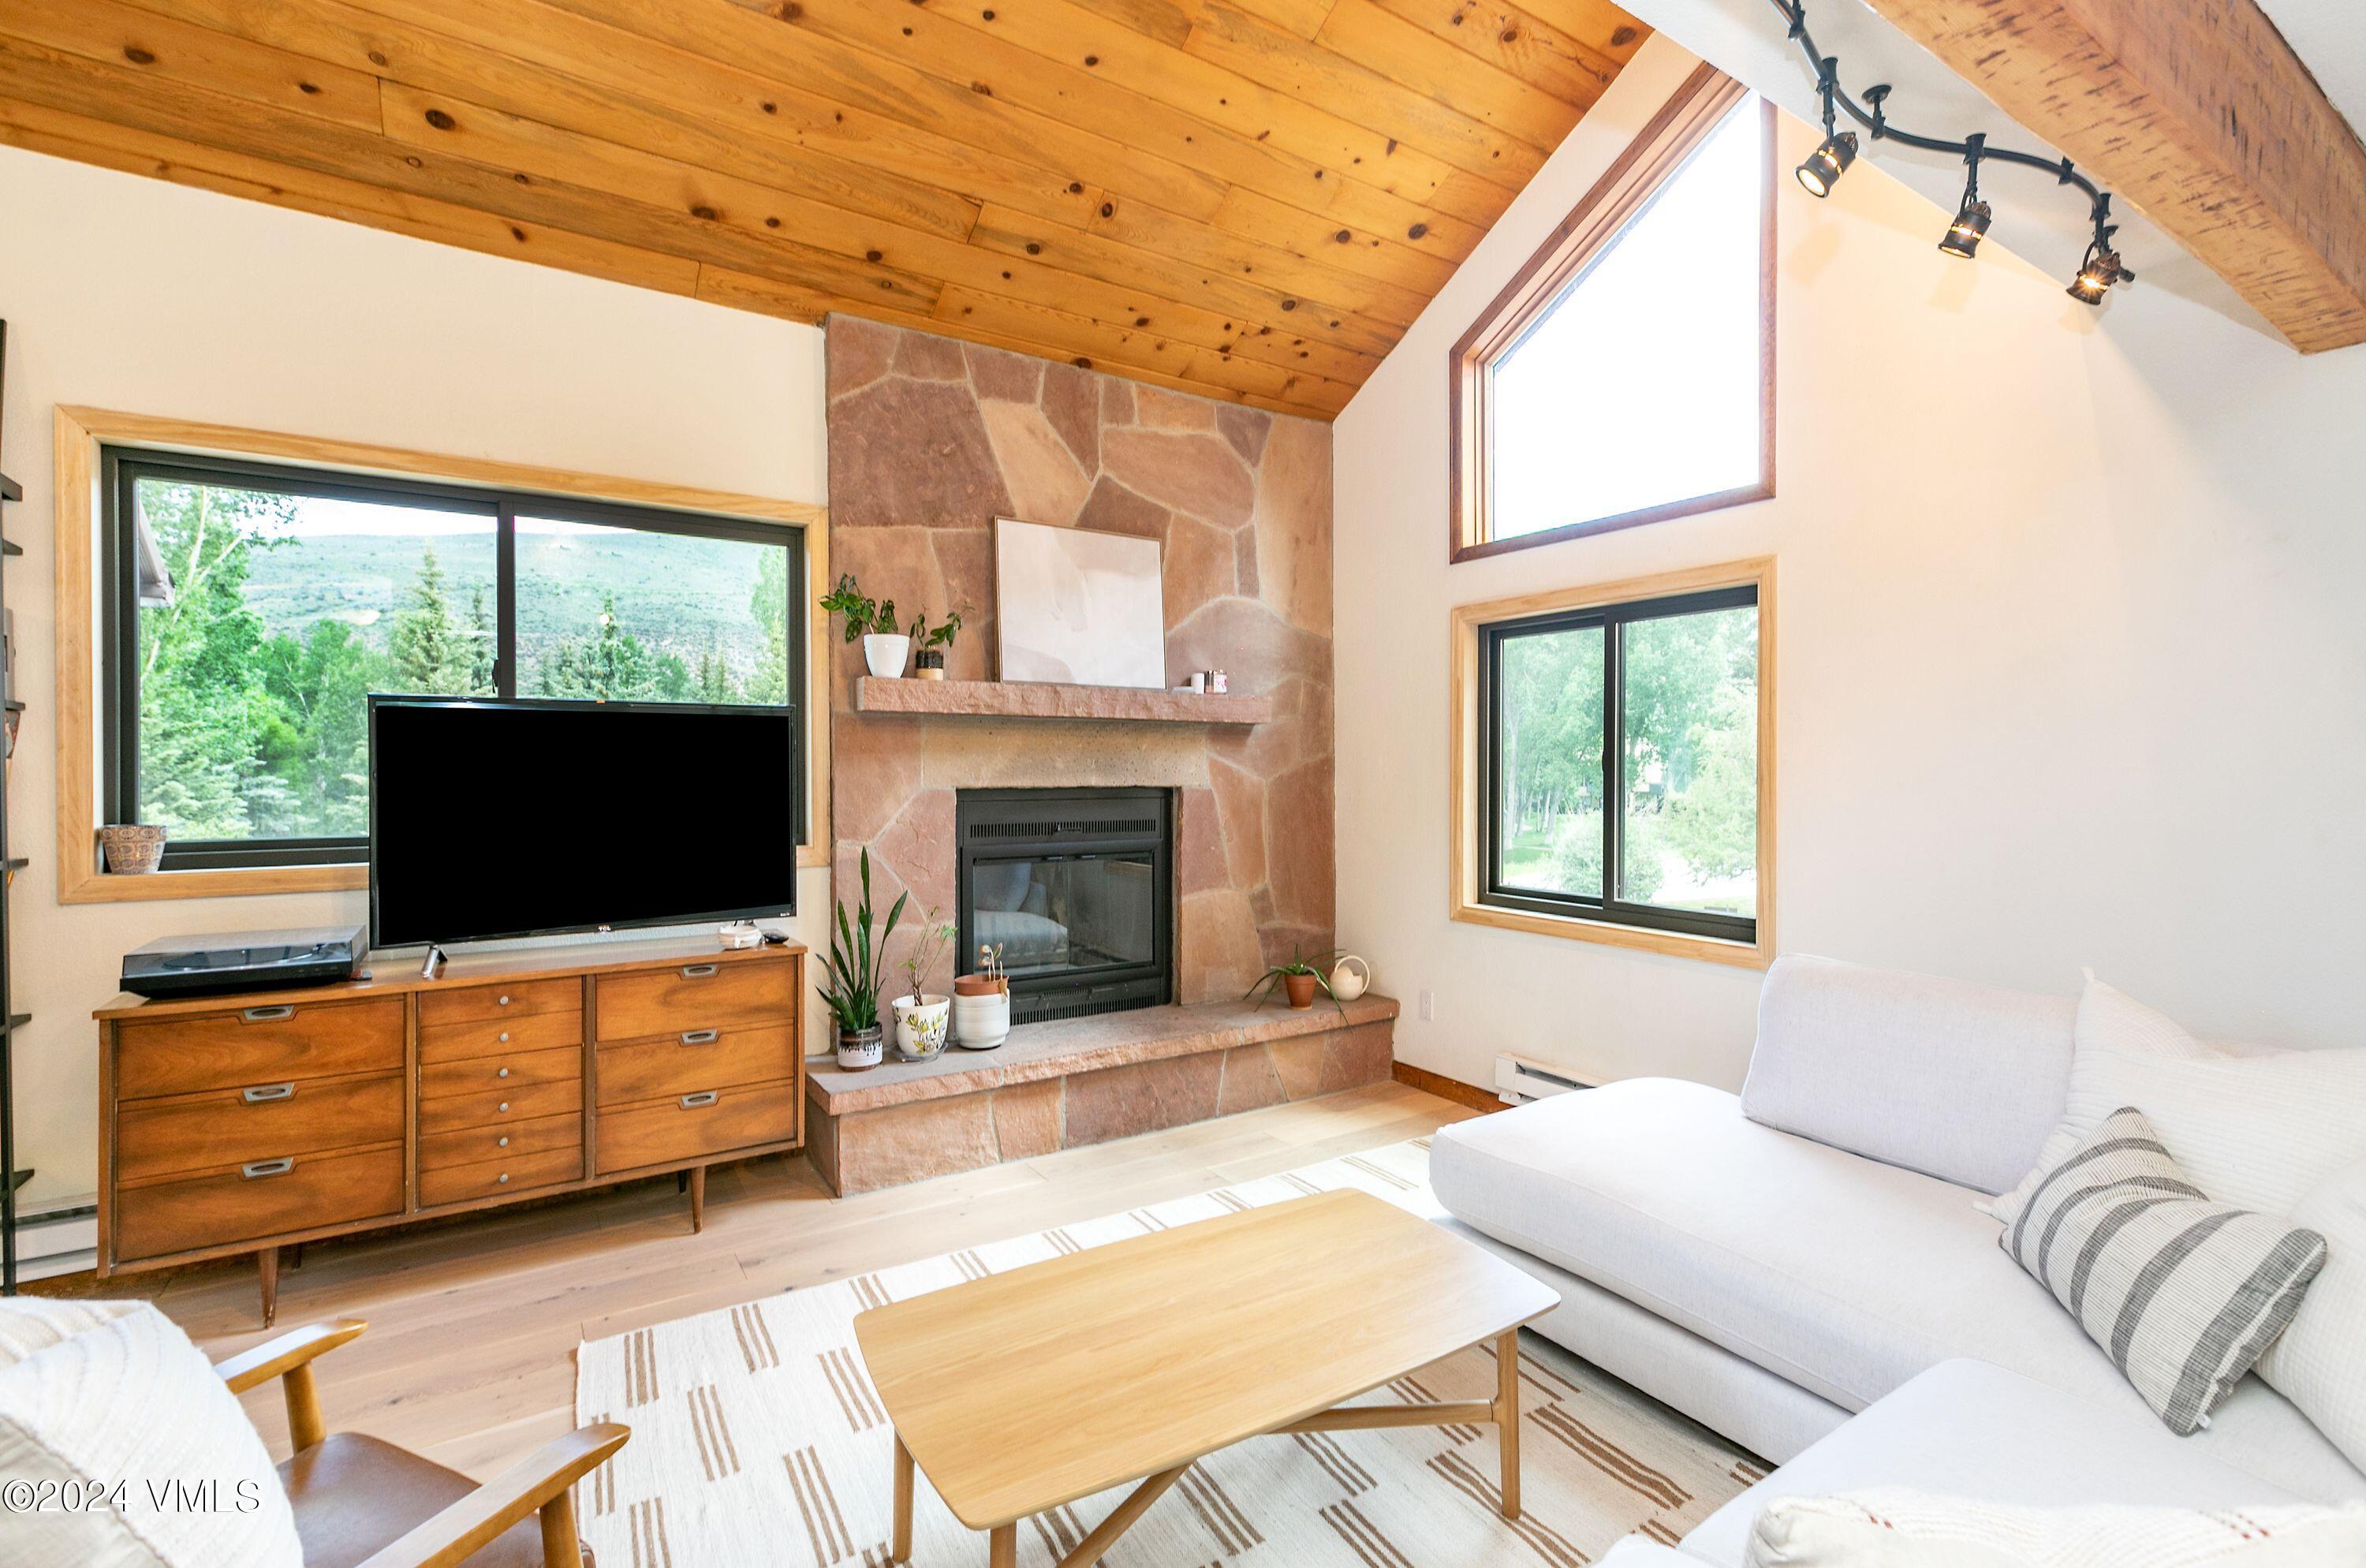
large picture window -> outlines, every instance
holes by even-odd
[[[1762,562],[1664,583],[1542,595],[1457,612],[1459,744],[1468,748],[1459,765],[1457,917],[1748,963],[1765,951],[1771,886],[1770,574]]]
[[[764,521],[110,446],[101,449],[104,773],[106,819],[164,825],[166,869],[336,864],[363,859],[367,817],[366,701],[369,692],[798,708],[804,683],[804,549],[800,530]],[[518,781],[468,781],[465,759],[453,759],[454,810],[525,809]]]
[[[1470,327],[1451,355],[1451,558],[1459,560],[1762,499],[1773,494],[1773,110],[1709,67],[1700,68]]]

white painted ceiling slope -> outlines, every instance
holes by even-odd
[[[1893,85],[1889,116],[1903,130],[1955,140],[1984,130],[1992,142],[2052,158],[2061,152],[2021,125],[1952,69],[1858,0],[1807,0],[1807,21],[1820,49],[1841,59],[1841,79],[1853,93],[1879,81]],[[1820,118],[1813,74],[1771,0],[1621,0],[1630,13],[1807,122]],[[2090,228],[2085,197],[2038,171],[1989,165],[1981,188],[1996,211],[1989,241],[2067,284],[2081,258]],[[2366,120],[2366,6],[2359,0],[2259,0],[2353,127]],[[2112,207],[2122,225],[2118,246],[2139,279],[2106,310],[2140,310],[2142,290],[2159,289],[2191,300],[2280,342],[2280,335],[2228,286],[2149,222],[2122,196]],[[1964,177],[1960,160],[1867,140],[1865,156],[1944,210],[1934,219],[1933,238],[1959,203]]]

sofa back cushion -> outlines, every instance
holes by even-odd
[[[2075,1001],[1805,956],[1786,956],[1770,968],[1762,991],[1757,1038],[1741,1099],[1745,1116],[1772,1127],[1989,1193],[2004,1191],[2023,1177],[2062,1116],[2072,1051]]]

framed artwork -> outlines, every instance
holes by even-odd
[[[995,527],[998,672],[1001,680],[1163,689],[1166,684],[1162,546],[1155,538],[997,518]]]

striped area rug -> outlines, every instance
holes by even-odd
[[[602,1568],[880,1568],[888,1562],[891,1431],[856,1348],[851,1321],[861,1310],[1082,1248],[1316,1191],[1356,1187],[1429,1216],[1440,1212],[1428,1189],[1426,1138],[1197,1195],[701,1314],[580,1346],[576,1408],[580,1421],[622,1420],[634,1430],[623,1451],[579,1490],[582,1533]],[[1748,1457],[1533,1335],[1524,1336],[1523,1519],[1500,1518],[1495,1435],[1487,1427],[1398,1428],[1254,1439],[1200,1461],[1102,1560],[1107,1568],[1581,1568],[1632,1530],[1672,1542],[1762,1473]],[[1475,1348],[1408,1375],[1370,1397],[1385,1403],[1489,1399],[1496,1380],[1492,1348]],[[1020,1529],[1021,1568],[1055,1564],[1124,1495],[1121,1489],[1031,1518]],[[986,1542],[952,1518],[920,1478],[912,1561],[920,1566],[984,1563]]]

